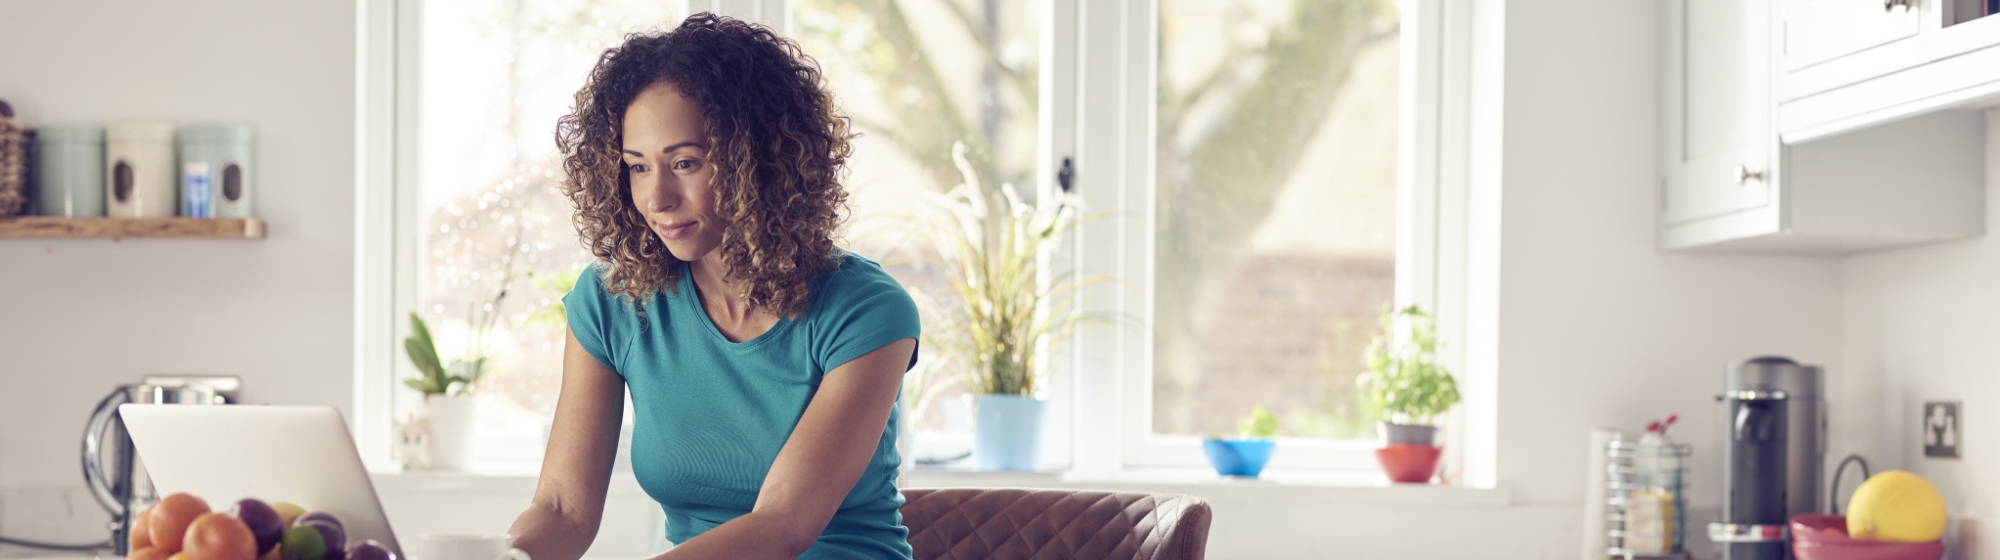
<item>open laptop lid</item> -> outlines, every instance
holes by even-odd
[[[290,502],[310,511],[326,511],[341,521],[351,542],[371,538],[402,554],[341,414],[333,407],[249,405],[212,406],[125,404],[118,408],[144,467],[161,496],[186,491],[222,511],[243,498],[255,498],[269,502]]]

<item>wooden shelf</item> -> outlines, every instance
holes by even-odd
[[[73,218],[42,216],[23,216],[19,217],[0,217],[0,238],[123,238],[159,237],[242,239],[263,239],[265,235],[265,223],[257,218],[120,218],[98,217]]]

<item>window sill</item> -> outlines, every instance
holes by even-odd
[[[901,483],[905,488],[1011,487],[1175,493],[1198,496],[1213,502],[1266,504],[1466,508],[1499,508],[1511,505],[1511,492],[1504,488],[1477,488],[1384,483],[1379,473],[1273,469],[1256,479],[1219,477],[1204,469],[1134,469],[1114,473],[1088,474],[1069,472],[993,472],[919,467],[902,475]],[[425,495],[530,495],[537,482],[535,474],[505,472],[393,472],[371,474],[377,493],[384,496]],[[646,497],[633,475],[627,471],[613,474],[608,494],[613,497]]]
[[[965,470],[920,468],[907,472],[902,481],[905,488],[993,487],[1021,487],[1177,493],[1198,496],[1213,502],[1253,502],[1259,504],[1499,508],[1511,505],[1511,492],[1503,488],[1476,488],[1385,483],[1379,473],[1269,469],[1258,479],[1221,477],[1206,469],[1132,469],[1113,473],[1091,474],[1068,472],[985,472]]]

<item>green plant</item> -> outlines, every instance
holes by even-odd
[[[449,366],[442,364],[427,324],[413,312],[410,316],[413,334],[404,340],[404,349],[419,372],[419,377],[405,380],[407,386],[422,393],[427,397],[438,394],[469,395],[473,385],[484,373],[487,357],[482,355],[470,360],[454,360]]]
[[[1261,405],[1253,405],[1251,412],[1239,421],[1238,426],[1240,436],[1247,439],[1267,439],[1276,436],[1279,431],[1279,421],[1270,411]]]
[[[967,393],[1035,396],[1044,381],[1040,368],[1041,354],[1083,325],[1100,321],[1073,306],[1075,293],[1085,285],[1110,279],[1104,276],[1082,278],[1065,273],[1046,278],[1041,267],[1059,247],[1065,235],[1079,224],[1080,199],[1065,193],[1049,193],[1030,207],[1011,184],[1003,185],[995,192],[982,188],[965,157],[965,145],[955,144],[953,154],[965,181],[933,201],[939,218],[928,222],[927,234],[942,257],[953,298],[942,301],[928,296],[918,297],[930,318],[923,344],[936,350],[940,362],[953,363],[963,374],[961,385]]]
[[[1389,422],[1400,424],[1431,425],[1436,417],[1446,412],[1460,400],[1455,380],[1448,370],[1436,360],[1437,343],[1435,320],[1430,315],[1413,305],[1397,311],[1386,309],[1380,319],[1381,331],[1364,351],[1364,361],[1368,370],[1356,379],[1370,404],[1383,412]],[[1391,345],[1399,319],[1408,329],[1401,343]]]

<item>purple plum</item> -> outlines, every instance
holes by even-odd
[[[320,533],[325,544],[325,552],[322,560],[344,560],[346,537],[344,529],[338,523],[321,519],[306,520],[298,526],[315,529]]]
[[[311,521],[323,521],[344,529],[344,525],[335,517],[329,513],[321,511],[315,511],[307,513],[301,515],[293,521],[292,527],[297,527],[302,526]]]
[[[346,560],[399,560],[397,555],[375,540],[369,539],[354,543],[346,552]]]
[[[260,557],[269,551],[279,543],[285,531],[280,514],[266,503],[256,499],[245,499],[236,503],[230,512],[247,526],[253,535],[257,546],[257,553]]]

